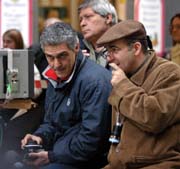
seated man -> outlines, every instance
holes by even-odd
[[[49,65],[43,74],[50,81],[47,90],[45,108],[46,112],[44,121],[33,135],[31,134],[27,134],[22,141],[22,148],[27,144],[29,140],[33,140],[43,145],[44,150],[37,153],[30,153],[29,157],[35,159],[27,162],[29,165],[38,166],[48,169],[85,169],[92,168],[94,169],[102,167],[106,162],[106,154],[109,148],[108,138],[110,133],[111,113],[111,106],[106,102],[111,90],[110,78],[111,80],[111,73],[106,69],[85,57],[79,49],[79,42],[77,34],[68,24],[58,22],[45,28],[40,38],[41,45],[47,59]]]
[[[116,115],[116,124],[114,134],[110,139],[112,141],[112,145],[108,155],[109,163],[104,169],[176,169],[180,168],[180,68],[177,64],[156,56],[155,51],[147,49],[152,47],[149,38],[147,38],[146,31],[142,23],[131,20],[127,20],[119,23],[108,30],[97,42],[100,45],[105,45],[108,51],[107,59],[110,65],[113,69],[111,82],[113,87],[112,92],[109,98],[109,102],[113,107],[113,116]],[[123,130],[121,132],[115,132]]]

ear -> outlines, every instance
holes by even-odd
[[[78,52],[80,48],[80,44],[78,43],[77,43],[74,49],[75,52],[77,53]]]
[[[112,24],[112,14],[108,14],[106,17],[106,24],[109,24],[107,25]]]
[[[141,43],[139,42],[135,42],[133,45],[134,55],[139,55],[141,51],[142,47]]]

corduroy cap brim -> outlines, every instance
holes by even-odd
[[[97,44],[97,45],[101,46],[116,40],[121,39],[126,37],[131,36],[135,39],[142,39],[146,38],[146,32],[144,27],[143,24],[137,21],[131,20],[125,20],[116,24],[110,28],[98,39]]]

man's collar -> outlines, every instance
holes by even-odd
[[[73,71],[70,76],[69,76],[64,79],[60,79],[52,68],[48,65],[47,67],[42,74],[43,74],[44,77],[49,80],[54,87],[56,87],[59,83],[63,83],[65,84],[70,82],[74,74],[76,66],[76,61],[75,63],[75,67],[74,65]]]
[[[44,77],[49,80],[54,87],[55,89],[58,85],[58,89],[60,86],[60,88],[62,87],[71,81],[78,70],[80,69],[83,58],[84,58],[82,53],[83,52],[79,51],[76,57],[75,65],[74,66],[73,70],[71,74],[68,78],[63,80],[64,81],[59,80],[54,70],[48,65],[47,67],[42,74],[43,74]],[[48,75],[49,75],[48,77],[46,72],[48,72],[49,71]]]
[[[147,76],[147,74],[149,71],[149,69],[151,66],[155,61],[157,56],[156,56],[155,52],[149,51],[147,57],[149,58],[147,59],[146,59],[145,63],[136,71],[137,72],[133,74],[130,78],[130,80],[136,84],[137,85],[141,86],[144,81],[144,80]]]

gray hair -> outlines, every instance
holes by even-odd
[[[83,3],[82,2],[78,8],[78,10],[79,14],[81,10],[89,7],[92,8],[93,11],[98,14],[104,17],[108,15],[109,14],[113,15],[112,16],[112,22],[111,24],[113,25],[117,23],[118,21],[117,13],[115,7],[107,0],[84,0]]]
[[[40,37],[40,43],[43,50],[44,48],[44,46],[49,45],[53,45],[51,46],[58,45],[64,43],[66,43],[69,49],[74,50],[74,49],[79,42],[78,37],[76,32],[69,24],[61,22],[57,22],[45,28],[42,33]]]

